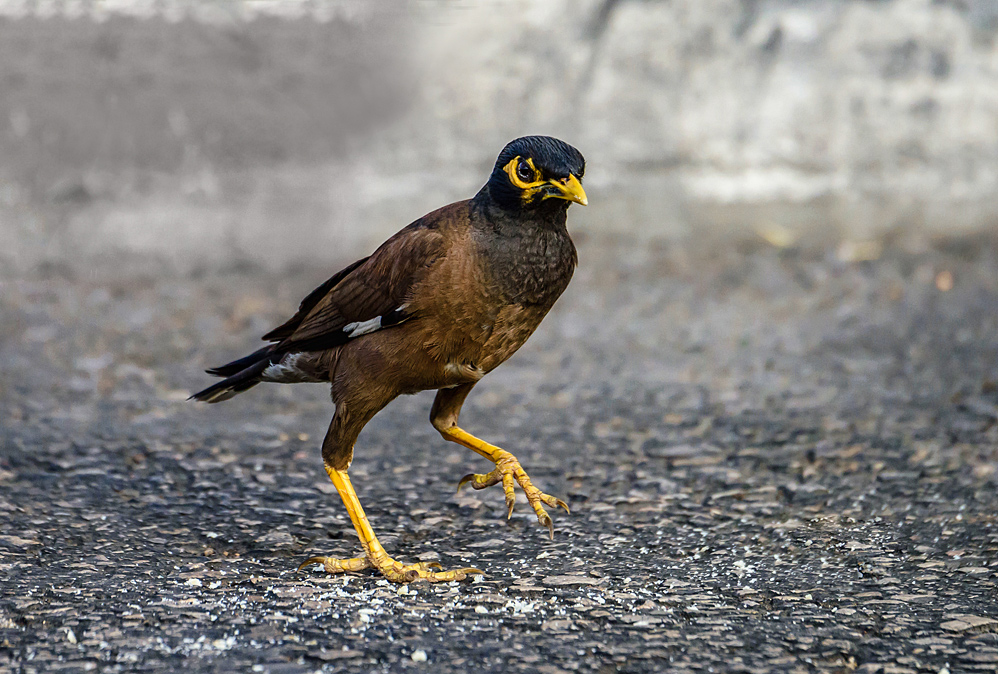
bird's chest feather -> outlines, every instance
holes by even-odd
[[[448,361],[472,364],[483,374],[492,370],[511,356],[530,336],[568,285],[576,264],[576,252],[567,232],[563,230],[521,231],[508,235],[497,235],[493,232],[476,238],[471,264],[475,270],[475,291],[466,293],[465,297],[476,296],[476,300],[454,311],[464,316],[452,332],[455,348],[448,355]]]
[[[448,384],[477,380],[509,358],[531,335],[571,279],[576,260],[574,247],[565,232],[531,237],[473,237],[468,245],[455,246],[435,271],[432,282],[419,290],[418,296],[426,299],[426,306],[413,306],[421,317],[412,328],[420,330],[425,353],[429,355]]]
[[[546,227],[511,227],[479,233],[475,238],[489,293],[501,304],[549,309],[563,292],[572,278],[577,260],[576,250],[563,224]]]

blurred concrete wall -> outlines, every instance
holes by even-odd
[[[790,238],[815,232],[865,239],[902,226],[946,232],[993,226],[998,213],[998,3],[993,0],[510,0],[394,3],[328,2],[183,1],[39,2],[0,0],[0,32],[73,14],[76,28],[18,52],[20,75],[1,86],[16,86],[22,106],[7,105],[0,169],[0,248],[25,260],[126,250],[171,256],[185,266],[236,258],[272,264],[359,254],[408,221],[448,201],[469,196],[480,186],[502,144],[519,134],[548,133],[572,142],[586,154],[591,207],[572,213],[580,231],[685,237],[707,227],[778,231]],[[86,40],[81,21],[109,25],[123,12],[142,16],[115,24],[119,42],[158,25],[162,69],[199,68],[198,56],[169,60],[180,26],[197,25],[201,61],[224,82],[243,82],[236,92],[207,83],[186,108],[177,104],[192,89],[167,86],[159,112],[137,107],[134,113],[158,118],[165,144],[181,142],[180,160],[145,164],[124,145],[110,160],[89,162],[69,157],[65,118],[35,121],[46,100],[62,100],[50,81],[33,79],[32,52],[86,63],[107,57],[105,27]],[[118,60],[93,66],[116,105],[82,107],[100,121],[112,107],[119,116],[102,133],[114,140],[132,92],[151,86]],[[56,170],[24,174],[10,159],[47,153]],[[270,10],[288,15],[277,27],[260,18]],[[234,138],[228,153],[218,151],[219,139]],[[323,39],[346,47],[322,50]],[[235,49],[231,63],[218,60]]]
[[[993,0],[693,0],[681,1],[594,0],[587,2],[491,2],[436,5],[423,36],[424,88],[405,132],[426,142],[417,152],[438,157],[441,165],[455,165],[526,130],[558,134],[577,144],[588,157],[594,207],[587,213],[594,226],[680,232],[709,222],[797,227],[832,226],[872,233],[900,225],[927,225],[934,228],[975,227],[993,223],[998,212],[998,3]]]

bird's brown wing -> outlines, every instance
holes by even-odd
[[[308,294],[301,302],[298,311],[286,322],[262,336],[264,341],[278,342],[291,336],[320,301],[341,281],[358,267],[366,262],[370,257],[365,257],[347,266]]]
[[[444,252],[445,240],[431,214],[413,223],[393,236],[369,257],[354,263],[331,278],[307,296],[294,316],[286,323],[265,335],[264,339],[279,342],[277,350],[283,352],[325,350],[345,343],[353,338],[402,323],[413,316],[406,311],[409,289],[427,274]]]

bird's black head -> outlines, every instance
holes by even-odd
[[[588,200],[580,182],[585,171],[585,160],[577,149],[560,140],[546,136],[526,136],[514,140],[507,144],[500,154],[485,189],[493,201],[504,209],[510,211],[526,211],[563,210],[572,202],[587,206]]]

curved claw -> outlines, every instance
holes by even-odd
[[[549,530],[549,536],[552,541],[554,537],[554,529],[553,522],[550,516],[545,512],[543,516],[538,516],[538,519],[541,524],[546,526]]]
[[[514,510],[516,498],[514,486],[515,482],[513,475],[510,473],[504,473],[502,479],[503,487],[505,495],[505,502],[508,509],[507,519],[510,519]]]
[[[459,493],[462,487],[469,482],[479,476],[473,473],[472,474],[468,474],[461,478],[459,481],[456,489],[456,493]]]
[[[321,556],[314,557],[310,557],[299,565],[296,570],[297,572],[301,572],[304,568],[312,564],[324,564],[326,558]]]
[[[552,496],[543,493],[540,497],[543,502],[552,507],[560,507],[564,509],[566,513],[571,514],[571,512],[567,504],[562,500]]]

